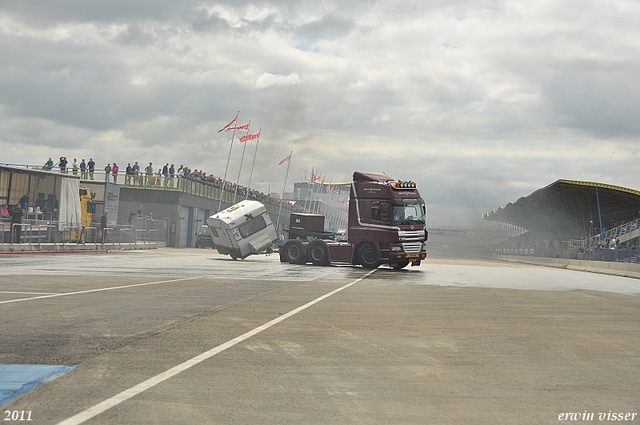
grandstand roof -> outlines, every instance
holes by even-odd
[[[640,211],[640,191],[607,184],[579,181],[559,180],[526,196],[484,215],[483,220],[512,224],[529,230],[555,234],[560,237],[566,236],[577,237],[598,233],[601,228],[605,230],[638,218]]]

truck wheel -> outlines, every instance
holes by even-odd
[[[357,258],[359,263],[365,268],[369,268],[373,269],[377,268],[380,264],[378,253],[376,248],[373,244],[369,243],[364,243],[359,249]]]
[[[393,268],[397,270],[399,270],[405,267],[409,264],[409,261],[401,261],[399,262],[390,262],[389,265]]]
[[[285,245],[283,249],[284,253],[284,259],[290,263],[295,264],[304,264],[306,261],[306,257],[303,246],[301,242],[297,240],[289,240]]]
[[[329,264],[329,252],[327,244],[321,240],[312,240],[307,248],[307,256],[309,260],[315,265],[319,266],[323,266]]]

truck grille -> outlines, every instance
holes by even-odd
[[[402,244],[404,252],[407,253],[419,253],[421,250],[422,246],[422,242],[417,242],[419,243],[404,243]]]

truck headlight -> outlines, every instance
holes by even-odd
[[[394,252],[402,251],[402,247],[398,246],[393,246],[392,248],[391,246],[391,251]]]

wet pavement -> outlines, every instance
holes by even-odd
[[[60,276],[103,276],[126,277],[142,276],[147,277],[173,276],[177,277],[192,276],[227,279],[254,279],[284,281],[327,279],[348,279],[358,277],[362,268],[345,265],[333,265],[329,267],[297,266],[279,263],[278,254],[253,256],[243,260],[234,260],[211,249],[192,250],[164,248],[160,250],[111,252],[104,254],[56,254],[36,256],[14,255],[0,258],[0,276],[31,275]],[[539,290],[590,290],[631,294],[640,294],[640,280],[595,273],[588,273],[566,270],[562,272],[544,267],[494,261],[429,258],[423,266],[406,268],[398,271],[383,266],[369,279],[378,281],[382,284],[401,284]]]
[[[254,423],[510,423],[555,423],[564,412],[638,412],[637,394],[640,372],[638,329],[640,322],[640,280],[598,274],[496,262],[429,258],[422,266],[398,271],[381,268],[370,274],[362,268],[346,266],[321,267],[280,264],[277,255],[252,257],[236,262],[211,250],[166,249],[160,250],[69,255],[13,256],[0,258],[0,364],[62,365],[76,368],[3,406],[2,411],[31,412],[32,423],[84,423],[97,424]],[[142,389],[134,395],[115,397],[119,401],[92,417],[85,414],[132,387]],[[179,371],[167,378],[156,378],[177,367]]]

